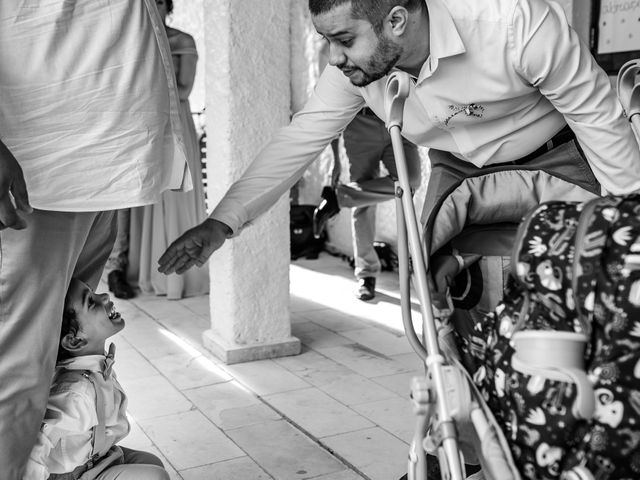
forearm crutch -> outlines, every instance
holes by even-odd
[[[432,415],[436,415],[438,432],[434,432],[440,445],[438,449],[440,465],[443,477],[458,480],[464,480],[464,469],[459,448],[456,428],[449,404],[451,379],[457,373],[447,363],[440,349],[431,295],[427,278],[428,266],[420,238],[416,213],[409,181],[401,133],[402,129],[404,104],[410,90],[410,78],[406,72],[393,72],[387,81],[385,94],[386,126],[390,134],[398,175],[396,186],[396,206],[398,222],[398,245],[403,321],[407,338],[418,355],[424,360],[426,367],[426,381],[415,388],[412,394],[418,407],[419,422],[409,455],[409,480],[426,480],[426,456],[423,446],[425,431]],[[413,266],[413,276],[419,300],[422,317],[424,345],[419,340],[412,325],[408,283],[409,275],[409,251]]]
[[[630,122],[639,138],[640,138],[640,59],[635,59],[628,62],[623,65],[620,70],[617,77],[617,94]]]

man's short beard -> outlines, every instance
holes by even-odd
[[[402,53],[402,47],[394,43],[381,34],[377,36],[378,42],[374,53],[363,69],[359,69],[362,74],[362,79],[358,81],[350,80],[355,86],[362,87],[367,85],[386,76],[397,63]]]

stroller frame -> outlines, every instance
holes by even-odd
[[[385,99],[386,126],[391,137],[399,180],[395,182],[400,287],[403,326],[409,343],[425,365],[425,378],[413,378],[412,395],[414,410],[418,417],[415,432],[410,446],[408,466],[408,480],[427,480],[427,458],[425,445],[436,450],[443,480],[463,480],[465,476],[464,463],[460,447],[454,411],[466,402],[472,404],[462,406],[471,411],[471,419],[476,428],[484,428],[481,418],[476,422],[473,410],[479,408],[469,394],[466,374],[461,366],[440,348],[437,322],[447,320],[453,308],[449,294],[432,294],[428,281],[429,262],[421,241],[419,226],[409,181],[401,134],[403,123],[404,104],[410,90],[410,79],[408,73],[397,71],[390,75],[386,84]],[[635,133],[640,142],[640,59],[630,61],[622,66],[617,77],[617,94]],[[423,340],[418,337],[412,321],[410,282],[413,273],[422,317]],[[430,439],[425,438],[430,427]]]

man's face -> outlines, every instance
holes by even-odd
[[[386,36],[384,31],[377,36],[371,23],[364,19],[358,19],[352,18],[351,9],[351,3],[347,2],[312,18],[315,28],[327,41],[329,45],[329,63],[339,68],[350,80],[352,84],[360,87],[366,85],[387,75],[399,59],[402,53],[402,47]]]
[[[89,286],[77,279],[73,279],[65,300],[65,309],[71,308],[75,310],[79,326],[78,336],[85,338],[91,347],[99,350],[103,350],[105,340],[124,328],[124,321],[118,312],[116,312],[108,294],[95,294]]]

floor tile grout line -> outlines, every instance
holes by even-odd
[[[234,457],[236,458],[205,464],[199,466],[186,468],[181,470],[176,470],[177,473],[180,474],[185,471],[210,466],[212,466],[238,459],[243,457]],[[247,454],[246,456],[251,459],[260,470],[272,480],[276,479],[260,465],[257,461]]]
[[[160,448],[153,441],[143,426],[138,421],[138,426],[162,454],[175,471],[181,476],[180,472],[192,468],[197,468],[209,465],[219,464],[220,463],[245,457],[249,458],[262,470],[270,477],[273,479],[274,477],[260,465],[256,459],[249,454],[242,446],[237,444],[227,433],[198,408],[194,405],[194,407],[188,411],[197,411],[216,429],[222,434],[245,455],[230,458],[211,463],[209,464],[197,465],[180,470],[177,469],[164,454]],[[154,420],[160,418],[167,417],[173,415],[179,415],[187,412],[178,412],[172,414],[164,415],[156,417],[152,417],[148,419]],[[228,429],[232,431],[236,429]]]
[[[233,375],[234,373],[227,371],[222,364],[220,367],[234,379],[228,381],[235,381],[241,385],[254,395],[261,403],[271,410],[278,414],[281,418],[292,426],[306,437],[326,451],[332,456],[336,458],[347,467],[360,475],[367,480],[371,480],[354,465],[349,462],[339,454],[323,444],[320,440],[298,424],[283,412],[276,408],[264,398],[264,396],[259,394],[247,384]],[[214,423],[211,419],[201,412],[205,417],[211,423],[223,433],[228,438],[242,450],[244,451],[241,446],[237,445],[226,433],[227,432]],[[310,388],[318,388],[311,385],[305,387],[282,391],[273,394],[280,394]],[[200,411],[195,404],[188,399],[181,390],[180,393],[193,405],[196,410]],[[356,415],[360,415],[346,405],[342,404]],[[158,320],[151,318],[157,323],[161,324],[163,327],[168,328]],[[283,366],[281,367],[294,375],[296,374]],[[246,451],[244,452],[255,461]],[[236,429],[227,429],[231,431]],[[376,426],[381,427],[372,422]],[[363,430],[357,429],[353,431]]]
[[[272,405],[268,403],[259,397],[266,405],[279,415],[281,416],[281,420],[287,422],[289,424],[295,429],[332,456],[341,462],[345,466],[359,475],[366,480],[373,480],[369,477],[356,466],[349,461],[340,454],[336,452],[328,446],[322,443],[321,439],[316,437],[284,413]],[[342,432],[331,436],[339,435],[347,433],[352,433],[376,427],[366,427],[357,429],[347,432]],[[236,430],[244,427],[238,427],[230,430]],[[275,421],[281,421],[279,420],[272,420]]]
[[[367,480],[372,480],[359,469],[339,454],[323,444],[320,440],[314,437],[313,435],[271,404],[261,395],[255,392],[251,387],[235,377],[232,372],[227,371],[223,364],[219,366],[235,380],[255,396],[264,405],[282,417],[282,420],[287,422],[298,431],[333,457],[337,459],[348,468]],[[217,425],[206,415],[180,390],[176,388],[180,393],[193,407],[187,411],[197,410],[216,428],[227,438],[257,464],[262,468],[255,459],[231,438],[225,433],[227,432]],[[175,334],[173,330],[161,322],[161,320],[151,317],[149,313],[143,310],[143,312],[153,321]],[[175,413],[142,419],[143,420],[155,419],[180,414],[186,412],[177,412]],[[279,392],[276,393],[285,393],[306,388],[317,388],[310,385],[307,387]],[[133,348],[152,364],[149,359],[132,344]],[[138,422],[139,427],[143,430],[146,436],[153,442],[142,425]],[[158,371],[160,376],[164,377],[169,383],[173,384],[162,372]],[[296,374],[282,366],[280,366],[294,375]],[[345,407],[354,412],[354,414],[359,414],[345,405]],[[172,465],[175,471],[179,471]],[[163,450],[157,449],[161,452]],[[357,429],[356,431],[363,429]]]
[[[152,446],[157,450],[176,473],[178,475],[179,479],[184,480],[182,476],[179,471],[173,464],[166,456],[160,447],[149,435],[137,419],[135,419],[135,423],[136,423],[138,428],[142,431],[146,438],[150,441]]]
[[[307,387],[294,388],[289,390],[285,390],[266,395],[260,394],[240,379],[236,378],[233,373],[226,369],[224,363],[218,366],[231,377],[229,380],[193,387],[181,389],[165,374],[153,365],[153,360],[147,357],[133,345],[132,346],[135,350],[152,365],[157,374],[164,378],[181,393],[184,398],[194,406],[189,410],[200,409],[183,393],[186,391],[227,383],[235,381],[241,385],[257,398],[265,405],[278,413],[285,418],[290,418],[285,415],[283,415],[268,402],[264,397],[270,395],[274,395],[302,390],[309,388],[316,388],[357,415],[365,417],[351,407],[359,404],[347,405],[327,392],[319,386],[310,383]],[[330,361],[342,366],[350,371],[355,375],[359,375],[366,380],[374,381],[371,378],[364,376],[353,370],[346,365],[334,360],[320,352],[309,347],[314,352]],[[177,334],[160,320],[150,317],[151,320],[175,334]],[[289,369],[286,366],[276,362],[275,363],[297,377],[304,381],[296,372]],[[399,398],[403,398],[395,392],[375,382],[379,386]],[[382,358],[393,360],[386,356],[381,354]],[[387,430],[373,422],[377,427]],[[404,441],[389,431],[390,434],[396,436],[399,440]],[[158,417],[149,417],[152,418],[158,418],[167,415],[162,415]],[[206,356],[204,353],[200,352],[202,356]],[[369,402],[363,402],[361,404],[371,403]]]
[[[227,370],[225,364],[215,364],[233,378],[224,382],[218,382],[218,384],[236,381],[250,392],[263,404],[268,408],[281,416],[281,418],[310,440],[339,461],[348,468],[367,480],[372,480],[367,475],[341,455],[326,445],[322,443],[321,439],[317,438],[283,412],[276,408],[261,395],[256,392],[248,385],[234,376],[233,372]],[[193,406],[188,411],[197,410],[216,428],[235,445],[250,458],[263,470],[265,469],[247,452],[239,445],[238,445],[225,433],[227,432],[217,425],[196,406],[180,389],[173,384],[174,383],[153,365],[152,360],[145,356],[143,352],[139,351],[138,348],[131,344],[133,348],[145,358],[159,374],[180,392],[180,394]],[[153,317],[151,313],[144,309],[135,302],[131,302],[143,313],[151,320],[176,335],[178,335],[171,326],[164,324],[161,319]],[[368,419],[375,427],[368,427],[338,434],[351,433],[377,427],[386,432],[390,435],[402,442],[406,443],[404,440],[371,420]],[[285,393],[300,390],[307,388],[316,388],[322,391],[331,398],[333,397],[317,386],[310,384],[306,387],[296,388],[279,392],[274,392],[273,395]],[[314,349],[309,347],[312,351],[350,370],[355,374],[360,375],[360,374],[350,368],[346,365],[333,359]],[[355,415],[362,416],[361,414],[354,410],[348,405],[346,405],[334,398],[339,403],[354,413]],[[285,365],[276,364],[297,377],[300,378],[297,374],[284,366]],[[150,419],[160,418],[186,412],[178,412],[171,414],[163,415],[155,417],[150,417]],[[323,327],[332,332],[341,336],[338,332],[332,330],[319,324],[313,320],[309,319],[309,321]],[[367,325],[364,329],[372,326],[380,328],[383,331],[390,332],[382,328],[378,325]],[[153,440],[149,437],[141,425],[139,425],[150,440],[154,444]],[[175,471],[180,475],[178,470],[171,464]],[[197,348],[196,348],[202,355],[206,355]],[[271,473],[265,471],[270,477]],[[368,377],[361,375],[362,376],[368,380]],[[383,356],[389,360],[393,359]],[[161,453],[162,451],[156,446]],[[201,387],[193,387],[195,389]],[[227,429],[229,430],[236,430],[235,429]],[[350,340],[346,337],[343,338]],[[391,391],[391,393],[396,393]]]
[[[380,384],[377,382],[373,382],[372,378],[377,378],[375,377],[369,378],[332,359],[317,351],[312,349],[309,349],[312,351],[332,362],[336,363],[336,365],[346,368],[351,371],[353,375],[356,375],[363,378],[363,379],[371,381],[377,385],[391,394],[398,398],[403,398],[402,396],[390,389],[385,386]],[[355,405],[360,405],[365,404],[371,402],[363,402],[358,404],[354,404],[348,405],[337,398],[333,395],[322,388],[322,385],[310,384],[312,388],[316,388],[320,390],[328,396],[346,407],[350,408]],[[281,365],[281,366],[300,378],[295,372],[287,368],[286,365]]]

